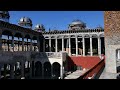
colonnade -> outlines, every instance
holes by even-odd
[[[67,38],[61,37],[63,38],[57,38],[57,35],[55,39],[54,37],[55,43],[55,52],[58,52],[58,39],[62,39],[62,45],[61,43],[62,47],[62,51],[64,51],[64,47],[65,49],[64,45],[64,43],[65,45],[64,40],[67,39],[68,45],[68,49],[67,53],[71,56],[71,43],[72,45],[71,41],[71,37],[70,36]],[[84,36],[86,35],[82,36],[81,40],[82,38],[82,56],[85,56],[85,51],[86,47],[85,49],[86,46],[86,42],[85,44],[86,37]],[[99,36],[95,37],[97,38],[97,42],[98,44],[97,48],[98,52],[97,50],[99,56],[100,54],[101,56],[101,37]],[[89,36],[90,46],[89,44],[90,48],[90,53],[89,51],[90,56],[93,56],[93,45],[92,41],[93,43],[93,39],[92,35]],[[76,56],[78,56],[78,36],[77,35],[73,38],[75,38],[76,52]],[[49,52],[53,52],[51,50],[51,45],[54,44],[50,42],[54,39],[48,38],[44,40],[48,40],[49,40],[49,46],[48,44],[49,48]],[[45,49],[45,41],[44,42],[43,48],[44,52],[46,52]]]
[[[13,33],[9,31],[2,31],[4,32],[0,31],[0,51],[39,51],[40,49],[40,40],[38,36],[33,36],[32,38],[29,34],[23,35],[20,33]],[[3,38],[3,35],[5,37],[6,35],[6,38]]]

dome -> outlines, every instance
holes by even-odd
[[[9,22],[9,20],[10,16],[8,11],[0,11],[0,20],[7,22]]]
[[[74,30],[85,29],[86,28],[86,24],[83,22],[77,19],[75,20],[73,20],[71,24],[70,23],[68,29],[70,30]]]
[[[34,27],[37,29],[42,29],[44,27],[43,24],[38,24]]]
[[[85,23],[79,20],[74,20],[74,22],[73,20],[71,24],[75,25],[78,24],[83,24]]]
[[[30,18],[26,17],[22,17],[19,21],[19,23],[28,23],[32,24],[32,20]]]
[[[32,26],[32,20],[30,18],[26,17],[22,17],[19,21],[18,24],[21,26],[28,27],[26,28],[31,28]]]
[[[44,25],[42,24],[37,24],[35,27],[35,31],[36,31],[40,32],[45,31]]]

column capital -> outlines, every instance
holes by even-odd
[[[91,37],[89,38],[92,38],[92,34],[88,35]]]
[[[75,38],[79,37],[77,36],[79,35],[75,35]]]
[[[82,38],[85,38],[85,35],[83,33]]]
[[[62,39],[64,39],[64,36],[62,36]]]
[[[100,38],[100,35],[97,35],[97,38]]]
[[[69,35],[68,38],[71,38],[71,35]]]

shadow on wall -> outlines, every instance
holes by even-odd
[[[68,66],[64,68],[67,69],[68,73],[70,70],[72,72],[77,70],[77,66],[69,56],[67,56],[67,61],[66,59],[67,63],[66,61],[67,65]]]

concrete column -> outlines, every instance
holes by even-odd
[[[69,56],[71,56],[71,38],[69,36]]]
[[[90,56],[93,56],[92,44],[92,36],[90,36]]]
[[[22,37],[22,51],[24,51],[24,37]]]
[[[25,67],[25,65],[23,61],[21,64],[21,77],[25,77],[24,71]]]
[[[64,37],[62,37],[62,51],[64,51]]]
[[[14,52],[14,36],[12,36],[12,48]]]
[[[55,49],[56,47],[55,51],[58,52],[58,48],[57,45],[58,47],[57,43],[58,45],[57,40],[57,36],[55,40],[56,42],[55,46],[56,44]]]
[[[69,55],[69,39],[67,39],[66,46],[66,51]]]
[[[32,47],[33,47],[32,43],[32,39],[30,39],[30,51],[32,51]]]
[[[7,43],[8,47],[8,51],[10,51],[9,42],[8,43],[9,39],[9,34],[8,37]]]
[[[85,37],[83,35],[82,39],[83,43],[82,41],[83,49],[83,56],[85,56]]]
[[[32,77],[32,61],[30,61],[30,80]]]
[[[0,68],[0,80],[1,78],[1,66]]]
[[[44,64],[42,64],[42,77],[44,80]]]
[[[78,37],[77,36],[75,37],[76,41],[76,56],[78,56]]]
[[[43,37],[43,52],[45,52],[45,39]]]
[[[20,47],[19,42],[19,36],[18,38],[18,46],[17,44],[18,48],[18,52],[19,50],[19,45]]]
[[[12,63],[10,66],[10,78],[13,79],[14,79],[14,65]]]
[[[28,48],[29,50],[29,44],[28,43],[29,43],[27,38],[27,52],[28,50],[29,52]]]
[[[99,36],[98,38],[98,54],[100,57],[101,53],[101,40]]]
[[[53,75],[53,67],[51,65],[51,79]]]
[[[2,32],[0,30],[0,51],[2,51]]]
[[[60,78],[63,79],[63,66],[60,66]]]
[[[51,52],[51,37],[49,40],[49,52]]]
[[[37,44],[38,50],[40,53],[40,40],[38,36],[37,40]]]
[[[6,80],[6,73],[7,75],[6,71],[7,72],[6,68],[7,70],[7,64],[4,64],[4,77]]]
[[[35,75],[35,62],[33,61],[31,61],[31,67],[32,71],[31,69],[32,75],[33,78]]]

